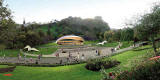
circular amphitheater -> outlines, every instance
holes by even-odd
[[[82,37],[73,35],[68,35],[66,36],[60,37],[56,42],[57,44],[62,45],[83,45],[84,39]]]

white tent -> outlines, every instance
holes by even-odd
[[[108,42],[106,41],[102,41],[104,42],[97,43],[97,45],[103,45]]]
[[[32,48],[28,45],[23,49],[27,49],[29,51],[37,51],[38,53],[39,50],[35,48]]]

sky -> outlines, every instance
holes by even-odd
[[[87,18],[93,18],[96,16],[101,16],[105,22],[107,22],[111,28],[119,29],[122,28],[126,27],[125,23],[127,23],[133,20],[135,17],[143,14],[149,12],[150,8],[153,4],[155,2],[160,1],[158,0],[5,0],[5,4],[8,4],[13,13],[12,15],[14,16],[13,18],[17,23],[22,24],[24,18],[26,22],[35,22],[33,21],[40,23],[38,22],[44,23],[52,21],[56,19],[56,20],[60,20],[66,18],[70,16],[76,17]]]

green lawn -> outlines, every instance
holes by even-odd
[[[10,73],[14,75],[10,77],[3,76],[3,74],[0,74],[0,79],[7,80],[9,79],[14,80],[99,80],[100,78],[100,74],[99,72],[95,72],[89,71],[84,68],[84,64],[81,64],[77,65],[66,66],[58,67],[25,67],[19,66],[15,68],[17,69],[13,72]]]
[[[98,45],[96,46],[105,47],[114,47],[118,46],[119,43],[117,42],[114,42],[110,43],[106,43],[103,45]]]
[[[98,41],[84,41],[84,45],[90,45],[88,44],[94,45],[98,43]]]
[[[35,47],[40,51],[38,52],[30,52],[28,53],[35,54],[41,54],[46,55],[54,53],[58,48],[56,47],[59,45],[54,42],[50,42],[52,43],[49,43],[37,46]]]
[[[76,64],[78,65],[73,65],[57,67],[28,67],[20,66],[16,67],[15,71],[10,73],[14,75],[10,77],[3,76],[3,74],[0,74],[0,79],[5,80],[100,80],[102,76],[101,76],[100,72],[97,72],[89,71],[84,68],[85,64]],[[147,55],[148,56],[146,53],[148,52],[146,51],[151,51],[150,46],[144,46],[146,47],[137,48],[137,49],[124,52],[111,57],[111,58],[116,59],[122,63],[118,66],[107,70],[105,71],[110,72],[118,70],[129,70],[133,65],[134,64],[138,63],[136,62],[133,63],[132,61],[144,59],[142,57]]]
[[[0,65],[0,68],[4,68],[8,67],[8,65]]]
[[[152,49],[150,45],[149,46],[145,46],[138,48],[128,51],[121,53],[117,55],[110,57],[117,60],[121,62],[122,63],[118,66],[114,68],[112,68],[106,71],[108,72],[116,70],[120,70],[118,69],[123,70],[130,70],[132,66],[133,68],[134,66],[135,65],[140,61],[144,59],[144,57],[145,57],[149,56],[148,57],[152,55],[150,55],[153,49]],[[150,53],[147,53],[148,52]]]
[[[50,54],[54,53],[57,49],[56,45],[58,44],[55,43],[50,43],[42,45],[35,47],[40,51],[38,52],[32,52],[34,51],[28,53],[35,54],[41,54],[42,53],[44,55]],[[20,52],[20,50],[16,49],[7,49],[3,50],[0,50],[0,56],[4,56],[5,53],[5,56],[12,57],[17,57]],[[22,53],[21,55],[23,55]]]
[[[52,47],[50,46],[54,47],[52,46],[57,46],[59,45],[54,42],[50,42],[52,43],[49,43],[37,46],[35,47]]]
[[[57,49],[56,47],[39,47],[41,48],[36,48],[40,51],[38,52],[29,52],[27,53],[36,54],[41,54],[46,55],[54,53]]]
[[[39,54],[43,53],[41,54],[46,55],[54,53],[57,49],[58,48],[52,47],[46,47],[42,48],[36,48],[40,51],[39,52],[35,52],[31,51],[33,52],[29,52],[27,53],[34,54]],[[0,56],[4,56],[5,53],[5,56],[10,57],[17,57],[20,52],[20,50],[11,49],[8,49],[4,50],[0,50]],[[22,56],[23,56],[22,52],[21,55]]]
[[[122,41],[122,46],[119,48],[121,49],[129,47],[133,45],[133,41],[129,41],[128,43],[128,41],[124,41],[123,43]]]
[[[84,44],[87,45],[92,44],[90,45],[101,47],[114,47],[118,46],[118,42],[106,43],[103,45],[98,45],[96,44],[100,42],[98,41],[85,41]]]
[[[5,56],[12,57],[17,57],[18,55],[19,52],[20,54],[20,50],[16,50],[7,49],[3,50],[0,50],[0,56],[4,56],[5,53]]]

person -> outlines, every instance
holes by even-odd
[[[98,55],[98,50],[96,50],[96,55]]]
[[[40,62],[41,57],[41,53],[39,56],[38,54],[38,59]]]
[[[120,45],[118,45],[118,51],[120,49]]]
[[[22,59],[21,58],[21,55],[19,53],[18,55],[18,60]]]
[[[63,47],[61,50],[62,54],[63,52]]]
[[[26,54],[24,54],[24,60],[26,60]]]
[[[69,57],[65,58],[67,59],[67,62],[69,62]]]
[[[34,59],[30,58],[30,62],[34,61],[32,60]]]
[[[84,55],[83,53],[81,59],[84,60]]]
[[[69,51],[69,58],[71,58],[71,53]]]
[[[77,58],[78,60],[79,58],[79,53],[78,51]]]
[[[101,52],[102,51],[98,50],[98,56],[100,56]]]
[[[114,51],[118,50],[116,49],[118,48],[114,48]]]
[[[59,57],[59,53],[58,54],[57,52],[56,57]]]
[[[4,53],[3,59],[5,59],[5,55]]]
[[[35,64],[38,64],[38,60],[36,60]]]
[[[112,47],[111,50],[112,54],[114,50]]]
[[[60,64],[62,64],[63,60],[62,62],[62,58],[60,61]]]
[[[43,56],[41,52],[40,58],[43,58],[41,57]]]
[[[26,65],[26,54],[24,54],[24,62]]]

